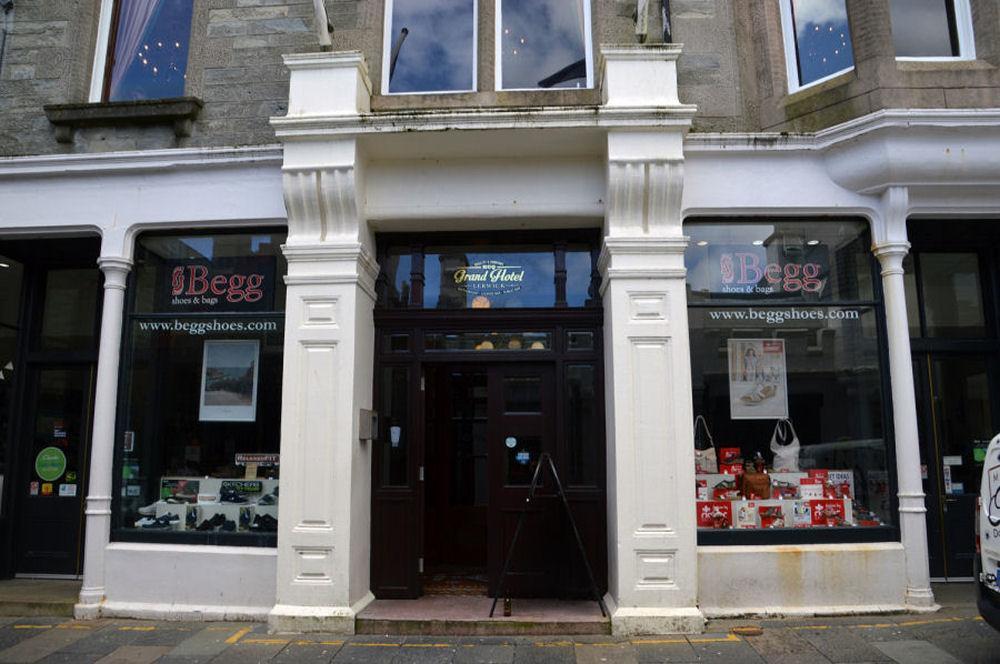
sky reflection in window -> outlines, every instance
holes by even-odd
[[[803,86],[849,68],[854,64],[851,37],[848,24],[845,0],[791,0],[799,74],[799,85]]]
[[[951,57],[959,55],[955,37],[953,0],[892,0],[891,7],[892,30],[896,57]]]
[[[391,29],[387,38],[386,57],[389,61],[389,93],[468,91],[474,90],[473,64],[475,15],[473,0],[393,0]],[[393,67],[393,53],[398,53]]]
[[[109,101],[121,101],[180,97],[184,95],[193,3],[189,0],[121,0],[117,8],[118,18],[110,76]]]
[[[569,88],[587,88],[586,35],[590,27],[586,25],[585,0],[501,0],[500,58],[502,89]]]

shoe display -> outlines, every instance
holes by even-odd
[[[220,502],[225,503],[243,504],[248,502],[247,498],[235,490],[229,489],[223,489],[220,493]]]
[[[137,528],[144,528],[149,526],[154,523],[155,523],[156,519],[152,517],[148,516],[143,518],[136,521],[134,525]]]
[[[155,502],[146,506],[138,508],[137,511],[140,515],[147,516],[154,516],[156,511],[156,504]]]
[[[236,523],[231,520],[224,520],[224,522],[219,530],[226,532],[234,532],[236,529]]]
[[[162,529],[169,528],[180,521],[180,517],[175,514],[165,514],[155,519],[143,519],[146,523],[140,527],[148,529]]]
[[[186,529],[194,529],[197,524],[197,508],[192,508],[187,511],[186,520]]]
[[[250,529],[257,532],[276,532],[277,528],[277,521],[274,517],[264,514],[266,515],[256,515]]]
[[[257,504],[262,505],[273,505],[277,504],[277,499],[276,494],[268,494],[263,496],[258,499]]]
[[[204,521],[197,527],[197,531],[211,531],[216,529],[223,525],[226,520],[224,514],[220,513],[216,513],[211,518]]]

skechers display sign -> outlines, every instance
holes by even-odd
[[[695,270],[692,274],[692,290],[708,291],[713,298],[765,299],[786,300],[790,299],[819,300],[826,296],[829,277],[829,252],[826,246],[778,239],[765,245],[710,245],[708,253],[708,269],[699,276]],[[707,277],[707,284],[702,280]]]
[[[164,284],[160,291],[161,303],[158,309],[162,311],[192,312],[199,311],[269,311],[273,309],[276,262],[274,255],[254,257],[220,258],[213,261],[183,260],[165,261],[164,266]]]

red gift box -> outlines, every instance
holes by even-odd
[[[758,509],[760,523],[762,528],[777,528],[786,526],[783,510],[781,506],[760,506]]]
[[[744,467],[742,463],[720,463],[719,466],[720,473],[737,476],[744,474]]]
[[[697,519],[699,528],[727,528],[731,527],[732,521],[732,514],[731,503],[727,501],[697,501]]]
[[[814,526],[841,526],[846,525],[845,518],[845,508],[843,500],[814,500],[810,501],[812,512],[812,522]]]
[[[740,448],[724,447],[719,450],[719,460],[720,464],[742,463],[742,453]]]

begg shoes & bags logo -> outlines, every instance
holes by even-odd
[[[250,258],[220,258],[210,262],[206,261],[179,260],[170,262],[165,268],[160,295],[163,311],[263,311],[272,309],[276,268],[274,257],[254,257]]]

